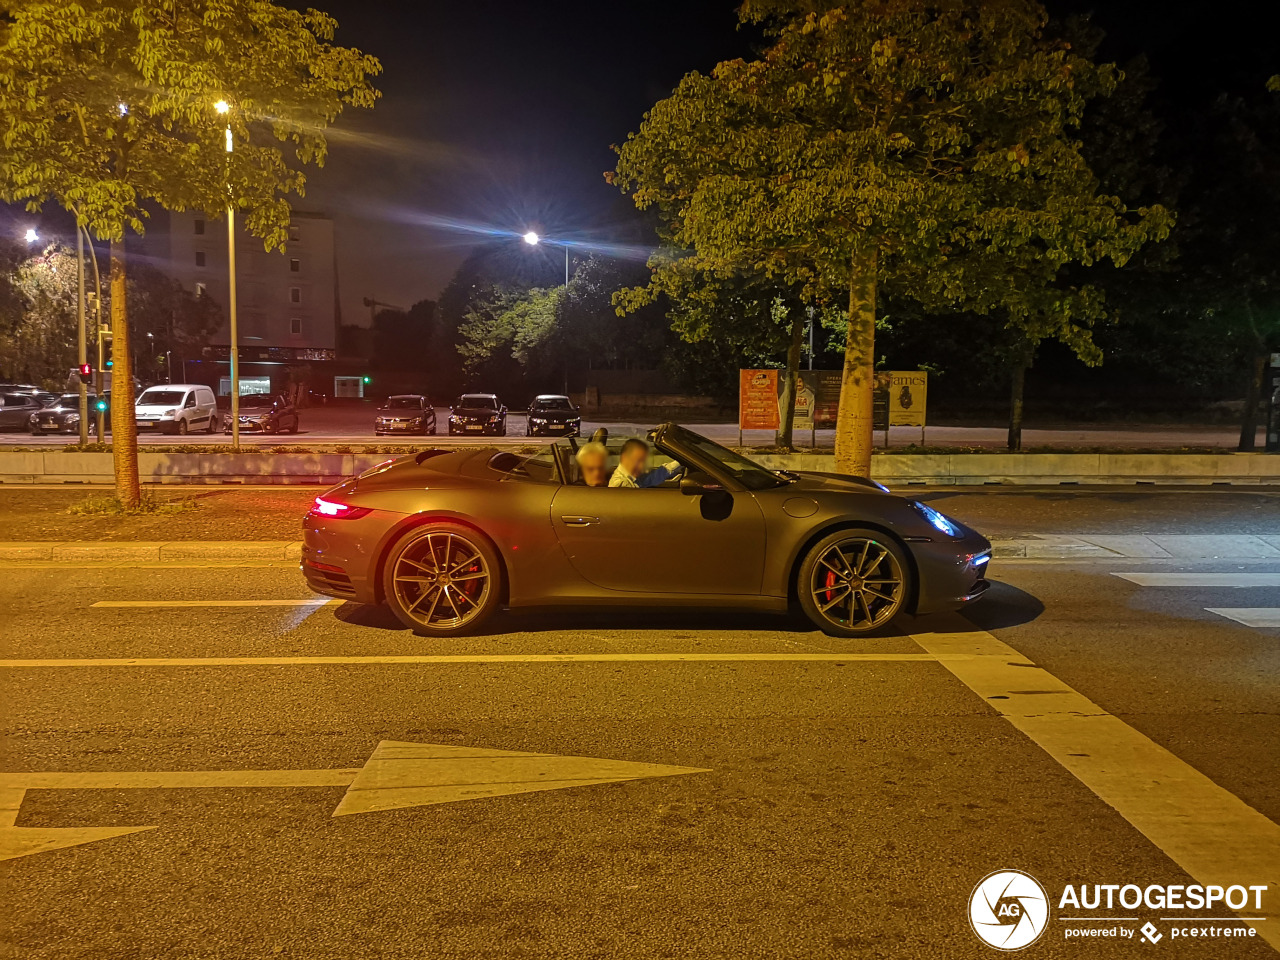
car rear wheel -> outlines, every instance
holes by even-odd
[[[468,527],[447,523],[431,523],[409,531],[392,547],[383,570],[383,585],[387,603],[402,622],[420,635],[446,637],[472,631],[491,615],[499,603],[501,592],[501,569],[496,552],[486,539]]]
[[[207,425],[206,432],[211,435],[216,432],[218,418],[216,414],[210,414]]]
[[[903,549],[896,541],[876,531],[857,529],[846,529],[832,533],[818,542],[808,551],[798,569],[796,588],[801,607],[811,621],[828,635],[849,637],[862,635],[886,626],[900,611],[909,593],[910,565]]]

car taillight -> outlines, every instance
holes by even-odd
[[[318,496],[314,502],[311,513],[333,519],[353,519],[365,516],[372,511],[368,508],[359,507],[330,500]]]

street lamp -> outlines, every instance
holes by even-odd
[[[229,121],[225,129],[225,148],[227,156],[227,232],[229,275],[229,323],[230,345],[230,412],[232,428],[232,447],[238,449],[239,444],[239,369],[235,245],[235,214],[232,200],[230,176],[230,162],[234,147],[232,130]],[[231,107],[226,100],[218,100],[213,106],[218,115],[228,115]]]
[[[565,277],[564,284],[567,290],[569,283],[569,244],[563,241],[547,240],[545,242],[562,245],[565,252]],[[524,243],[534,246],[545,240],[539,234],[532,230],[527,232],[523,236]]]
[[[25,242],[29,244],[37,242],[39,238],[37,231],[33,228],[28,228],[25,232],[24,236]]]

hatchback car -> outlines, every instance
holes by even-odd
[[[30,394],[5,392],[0,394],[0,430],[27,430],[31,416],[42,408],[43,406],[35,396]]]
[[[69,393],[57,398],[54,402],[31,414],[28,425],[31,435],[39,436],[49,433],[59,433],[78,434],[80,425],[79,393]],[[87,407],[91,426],[98,411],[98,398],[90,393],[87,398]],[[100,411],[108,415],[104,419],[104,425],[109,429],[109,411],[105,402]]]
[[[424,395],[395,395],[387,398],[386,402],[377,410],[375,418],[375,435],[382,435],[388,433],[411,433],[423,435],[436,434],[436,422],[435,409]]]
[[[211,388],[202,384],[167,384],[149,387],[140,394],[135,403],[135,420],[138,430],[183,435],[199,430],[214,434],[218,424],[217,403]]]
[[[495,394],[470,393],[459,396],[452,406],[448,424],[448,431],[450,435],[460,434],[506,436],[507,407],[502,405]]]
[[[287,396],[263,393],[242,395],[239,402],[239,427],[241,432],[279,433],[283,432],[298,433],[300,419],[296,408]],[[224,433],[228,434],[232,433],[232,422],[229,414],[225,421]]]
[[[528,407],[526,436],[562,435],[567,436],[578,436],[581,432],[581,417],[578,409],[566,395],[538,395]]]

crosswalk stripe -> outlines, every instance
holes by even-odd
[[[1271,628],[1280,628],[1280,606],[1271,608],[1204,608],[1209,612],[1232,620],[1248,627]]]
[[[1239,588],[1262,587],[1280,587],[1280,572],[1263,572],[1259,573],[1241,572],[1217,573],[1144,573],[1112,572],[1114,576],[1141,586],[1160,587],[1228,587]]]
[[[95,608],[163,608],[186,607],[256,607],[267,606],[312,607],[342,602],[331,598],[321,597],[312,597],[300,599],[251,599],[229,600],[150,600],[128,601],[97,601],[90,605]]]

